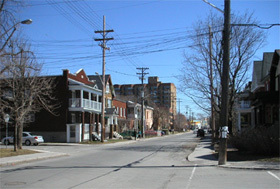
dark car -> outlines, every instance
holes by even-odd
[[[197,132],[197,137],[204,137],[205,135],[205,131],[203,129],[199,129]]]

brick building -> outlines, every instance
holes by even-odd
[[[172,83],[164,83],[160,82],[158,77],[149,77],[148,79],[148,83],[144,84],[145,98],[145,104],[152,107],[164,108],[168,109],[170,114],[169,119],[169,121],[171,128],[174,122],[174,115],[175,117],[177,113],[176,110],[176,86]],[[128,99],[131,100],[136,101],[141,104],[141,98],[142,84],[127,84],[121,85],[115,84],[114,86],[115,92],[117,96],[124,96]]]

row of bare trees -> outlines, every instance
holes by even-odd
[[[0,56],[0,101],[0,109],[1,113],[0,118],[0,122],[3,123],[3,118],[5,114],[10,114],[10,123],[14,128],[14,152],[22,148],[22,134],[24,125],[28,122],[30,116],[42,108],[44,108],[52,112],[59,105],[55,103],[53,95],[52,87],[54,84],[51,78],[40,77],[41,69],[41,64],[38,63],[34,54],[27,40],[25,40],[21,34],[20,23],[15,18],[16,10],[22,6],[21,1],[6,0],[2,0],[0,7],[0,18],[1,28],[0,32],[1,38],[0,49],[1,47]]]
[[[223,58],[223,43],[222,39],[223,25],[223,17],[210,13],[205,20],[201,20],[196,23],[194,27],[195,31],[195,35],[191,38],[193,45],[190,47],[191,53],[185,52],[185,58],[179,79],[181,80],[181,85],[180,89],[198,105],[202,109],[206,112],[209,113],[211,109],[211,82],[213,82],[214,108],[215,114],[219,115],[221,108],[221,85]],[[255,53],[264,43],[266,38],[264,32],[256,27],[252,27],[252,24],[258,24],[256,20],[253,18],[253,14],[246,13],[242,15],[233,14],[231,19],[233,24],[243,24],[243,26],[231,26],[230,70],[229,95],[229,128],[231,132],[234,119],[234,108],[237,95],[244,87],[250,76],[249,69],[252,64],[251,59]],[[212,37],[212,51],[211,55],[213,72],[211,77],[210,66],[210,58],[209,38]],[[209,28],[210,26],[213,32],[209,33]]]

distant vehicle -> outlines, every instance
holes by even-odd
[[[209,133],[208,132],[208,129],[204,129],[205,134]]]
[[[205,135],[205,131],[203,129],[199,129],[197,132],[197,137],[204,137]]]
[[[43,143],[44,141],[43,137],[42,136],[34,135],[30,132],[23,132],[22,137],[22,143],[26,145],[26,146],[35,145],[35,146],[39,144],[39,143]],[[2,139],[2,144],[8,145],[13,143],[14,141],[14,137],[12,136],[8,137],[6,137]]]

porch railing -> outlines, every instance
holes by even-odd
[[[83,108],[91,110],[100,111],[101,111],[101,103],[99,102],[94,101],[87,99],[82,99],[82,101],[81,100],[80,98],[70,98],[69,101],[69,107],[74,108]],[[82,103],[80,102],[84,102]]]

